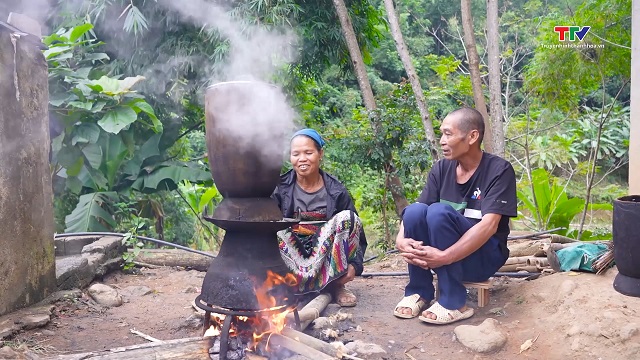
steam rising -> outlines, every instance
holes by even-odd
[[[183,2],[160,0],[161,5],[179,13],[183,18],[197,26],[213,28],[229,41],[230,45],[228,61],[224,69],[211,82],[259,81],[251,85],[240,86],[224,84],[214,85],[207,93],[207,117],[215,117],[215,131],[222,131],[224,135],[234,138],[241,150],[259,150],[262,156],[262,161],[281,161],[287,135],[293,130],[295,113],[287,103],[286,98],[279,89],[259,82],[269,82],[278,68],[294,60],[293,51],[295,37],[291,29],[280,29],[269,31],[262,27],[252,26],[236,22],[223,7],[205,0],[194,0]],[[214,130],[208,125],[207,131]],[[215,97],[222,96],[222,100]]]

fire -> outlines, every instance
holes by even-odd
[[[278,274],[268,270],[266,280],[254,288],[255,295],[259,306],[261,310],[269,315],[258,315],[254,317],[241,316],[237,316],[231,324],[229,334],[233,336],[241,333],[246,334],[241,330],[246,328],[251,329],[247,335],[251,334],[253,341],[252,347],[256,347],[257,345],[264,336],[275,333],[281,333],[286,323],[286,316],[294,309],[286,308],[288,305],[278,305],[278,303],[287,302],[288,298],[277,298],[277,292],[278,288],[283,286],[292,287],[296,285],[297,281],[294,275],[290,273],[284,276]],[[220,336],[222,325],[225,319],[225,315],[211,313],[211,320],[212,324],[206,331],[204,337],[213,337]]]
[[[287,305],[278,305],[278,299],[270,293],[275,288],[284,285],[291,288],[297,284],[296,276],[288,272],[285,277],[268,270],[266,280],[259,286],[255,290],[257,301],[261,308],[271,311],[275,311],[281,309]],[[264,335],[274,333],[280,333],[285,325],[287,315],[293,309],[284,309],[284,311],[276,313],[272,315],[263,317],[267,324],[267,329],[259,331],[253,333],[253,338],[255,343],[259,342]],[[286,298],[281,300],[287,300]]]

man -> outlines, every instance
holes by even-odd
[[[513,167],[504,159],[482,151],[481,144],[484,133],[484,122],[481,114],[473,108],[462,108],[452,112],[445,117],[440,128],[442,135],[440,142],[445,159],[438,161],[430,171],[427,182],[418,200],[404,210],[396,244],[409,267],[409,282],[405,289],[405,296],[394,310],[394,315],[401,318],[414,318],[434,297],[434,291],[432,270],[437,274],[440,298],[419,317],[424,323],[445,324],[472,317],[474,310],[466,306],[466,291],[462,281],[478,282],[487,280],[504,264],[510,253],[506,244],[509,231],[509,217],[517,216],[516,182]]]

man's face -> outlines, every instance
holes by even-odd
[[[469,151],[471,143],[471,134],[474,132],[465,133],[458,127],[459,120],[456,118],[448,115],[443,121],[440,128],[442,135],[440,140],[440,144],[445,158],[450,160],[454,160],[458,159]]]

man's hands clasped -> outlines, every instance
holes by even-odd
[[[438,249],[430,246],[423,245],[423,242],[415,240],[411,238],[398,237],[396,240],[396,246],[402,256],[407,263],[426,269],[431,269],[450,264],[444,251]]]

